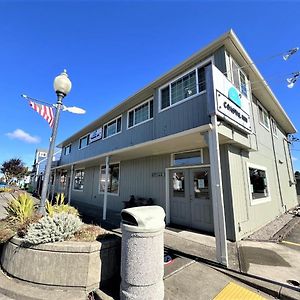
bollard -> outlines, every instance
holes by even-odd
[[[163,281],[164,271],[164,266],[163,262],[164,256],[164,249],[163,234],[165,226],[164,220],[165,214],[164,210],[159,206],[144,206],[142,207],[136,207],[122,210],[121,214],[122,218],[121,226],[122,230],[121,270],[121,279],[120,296],[121,300],[137,300],[141,299],[156,300],[164,300],[164,285]]]

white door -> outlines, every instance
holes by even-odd
[[[212,206],[210,194],[209,173],[209,169],[205,168],[194,168],[188,169],[176,169],[170,171],[170,201],[171,223],[210,232],[213,232],[213,223]]]

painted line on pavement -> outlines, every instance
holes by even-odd
[[[281,243],[285,244],[292,245],[300,247],[300,244],[298,243],[291,242],[287,241],[282,241]]]

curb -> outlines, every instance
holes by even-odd
[[[273,281],[257,276],[239,272],[222,266],[216,262],[212,261],[193,255],[182,252],[175,249],[172,249],[173,252],[179,255],[196,261],[201,262],[222,273],[248,285],[254,288],[272,296],[278,299],[287,300],[300,300],[300,288],[295,287],[285,284]]]

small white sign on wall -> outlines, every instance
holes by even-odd
[[[102,138],[102,128],[100,128],[90,133],[89,139],[89,143],[95,142],[96,141]]]

